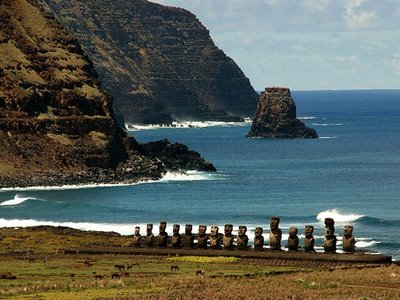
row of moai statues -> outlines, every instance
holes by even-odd
[[[233,224],[226,224],[224,227],[224,234],[219,233],[219,227],[215,225],[211,226],[210,234],[206,234],[207,225],[199,225],[198,235],[192,233],[193,226],[190,224],[185,225],[185,234],[180,234],[180,225],[177,224],[173,225],[173,233],[170,238],[166,231],[167,222],[160,222],[158,237],[153,235],[153,224],[147,224],[146,233],[145,237],[141,235],[139,226],[135,227],[135,233],[133,237],[133,246],[138,247],[155,247],[166,248],[170,245],[172,248],[199,249],[233,249],[246,250],[250,248],[248,245],[249,238],[246,234],[247,230],[247,226],[239,226],[238,235],[236,236],[232,234],[233,228]],[[337,239],[335,235],[334,220],[328,217],[325,221],[325,228],[324,251],[327,253],[335,253],[336,249]],[[279,227],[280,218],[275,216],[271,218],[269,236],[269,245],[271,250],[281,250],[282,231]],[[349,253],[355,253],[355,239],[352,234],[353,230],[353,226],[347,225],[344,227],[343,244],[343,251]],[[309,252],[315,252],[314,246],[315,240],[313,234],[315,227],[311,225],[306,225],[304,233],[304,251]],[[288,247],[288,251],[297,251],[300,249],[299,244],[298,229],[294,227],[289,228]],[[254,249],[259,251],[264,250],[263,227],[255,227]],[[236,245],[233,244],[236,237]]]

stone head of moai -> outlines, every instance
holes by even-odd
[[[212,237],[218,236],[219,232],[219,227],[216,225],[212,225],[211,228],[210,232],[210,236],[214,236]]]
[[[167,222],[163,221],[161,221],[159,227],[159,233],[161,234],[165,234],[166,232],[166,230]]]
[[[199,225],[198,234],[200,235],[204,235],[206,234],[207,226],[205,225]]]
[[[294,238],[298,238],[297,233],[298,235],[298,229],[295,227],[290,227],[289,230],[289,237]]]
[[[280,229],[278,228],[279,226],[280,218],[275,216],[274,215],[271,219],[270,226],[269,239],[270,249],[273,250],[281,250],[281,243],[282,233]]]
[[[135,236],[140,236],[140,228],[141,227],[137,226],[135,228]]]
[[[352,234],[353,232],[353,226],[347,225],[344,227],[343,242],[343,251],[349,253],[354,253],[355,251],[355,245],[356,241]]]
[[[199,228],[197,238],[197,247],[201,249],[205,249],[207,248],[208,240],[208,236],[206,233],[207,226],[205,225],[199,225]]]
[[[308,226],[305,226],[304,235],[305,233],[304,244],[304,250],[307,252],[315,252],[314,246],[315,242],[315,240],[313,236],[314,226],[310,225],[306,225]]]
[[[179,234],[180,226],[179,224],[174,224],[173,227],[173,234],[171,240],[171,244],[173,248],[180,248],[181,246],[182,241],[182,237],[180,233]]]
[[[167,235],[166,228],[167,224],[165,221],[161,221],[159,227],[159,234],[157,237],[157,245],[162,248],[166,248],[167,247],[168,239],[168,233]]]
[[[325,221],[325,235],[324,242],[323,247],[324,245],[324,251],[327,253],[335,253],[336,251],[336,246],[337,240],[335,235],[334,220],[330,218],[326,218]]]
[[[247,229],[247,227],[245,226],[239,226],[238,234],[239,236],[243,236],[246,235]]]
[[[280,218],[276,216],[272,216],[274,217],[271,217],[270,225],[270,229],[278,229],[280,220]]]
[[[289,251],[298,251],[299,241],[298,235],[298,231],[296,227],[290,227],[289,232],[288,243],[288,247]]]
[[[329,227],[325,227],[324,233],[325,237],[330,238],[334,236],[334,228]]]
[[[223,243],[224,249],[233,249],[234,235],[232,235],[233,227],[233,225],[231,224],[226,224],[224,227],[224,232]]]
[[[314,226],[310,225],[306,225],[305,228],[305,232],[304,230],[305,237],[309,237],[307,238],[313,237]]]
[[[186,224],[185,227],[185,234],[188,235],[192,235],[192,230],[193,226],[190,224]]]
[[[152,232],[153,228],[153,224],[147,224],[146,228],[146,232],[148,236],[152,235],[153,234]]]
[[[243,250],[247,249],[248,245],[248,236],[246,235],[247,229],[247,227],[245,226],[239,226],[237,241],[237,247],[239,250]]]
[[[232,235],[233,227],[233,225],[231,224],[225,224],[224,228],[224,232],[225,236],[229,236]]]
[[[347,238],[349,238],[353,236],[353,226],[349,225],[345,225],[347,226],[344,226],[344,236]]]
[[[257,237],[261,237],[263,233],[263,228],[261,227],[256,227],[255,230],[255,236]]]
[[[180,227],[180,225],[178,224],[174,224],[173,227],[173,234],[175,235],[179,235]]]
[[[333,233],[334,231],[335,222],[334,219],[330,218],[325,218],[324,223],[325,223],[325,227],[333,228]]]
[[[263,234],[263,228],[259,227],[256,227],[255,230],[254,245],[254,249],[257,250],[263,250],[264,242],[264,238],[262,234]]]

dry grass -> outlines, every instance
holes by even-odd
[[[130,246],[130,237],[96,232],[82,232],[66,228],[43,227],[22,229],[0,228],[0,273],[9,272],[17,276],[17,280],[8,280],[0,279],[0,298],[25,299],[261,299],[400,299],[400,267],[396,265],[359,269],[305,269],[297,267],[279,267],[254,263],[254,260],[223,257],[182,257],[103,255],[64,255],[56,250],[62,248],[85,246]],[[131,269],[119,272],[113,267],[117,264],[132,265]],[[123,277],[115,279],[111,278],[112,272],[118,272]],[[170,270],[171,265],[179,265],[180,272]],[[197,269],[205,272],[205,276],[196,276]],[[104,275],[103,279],[95,279],[93,275]],[[88,267],[83,264],[87,259],[92,265]],[[29,263],[29,258],[35,258],[35,263]],[[75,274],[73,279],[69,274]]]

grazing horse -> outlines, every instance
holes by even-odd
[[[125,266],[123,265],[115,265],[114,267],[115,269],[120,271],[125,270]]]
[[[116,272],[112,273],[111,278],[114,279],[120,279],[120,277],[121,277],[119,273],[114,273]]]
[[[196,272],[196,276],[204,276],[205,274],[206,273],[202,270],[197,270]]]
[[[91,263],[88,261],[84,261],[84,266],[87,267],[92,267],[93,265],[93,263]]]
[[[175,265],[171,265],[170,270],[173,271],[179,272],[179,266]]]

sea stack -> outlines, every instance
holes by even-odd
[[[308,127],[296,117],[296,105],[291,95],[290,89],[285,87],[267,87],[261,95],[259,99],[256,116],[253,121],[251,129],[247,137],[278,138],[318,138],[318,135],[314,129]]]

